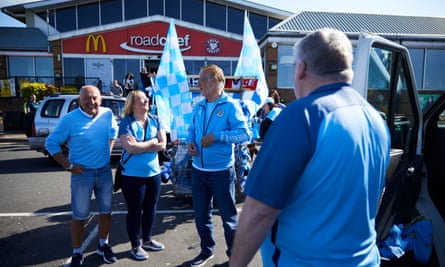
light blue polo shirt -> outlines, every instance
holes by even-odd
[[[118,126],[111,110],[105,107],[99,107],[99,112],[94,118],[78,108],[67,114],[61,119],[58,125],[46,140],[46,148],[52,156],[53,155],[62,151],[61,146],[66,142],[69,148],[69,161],[74,164],[79,164],[89,169],[94,168],[101,168],[110,163],[110,140],[117,137]]]
[[[390,137],[386,124],[376,110],[370,105],[353,89],[343,82],[318,88],[307,97],[294,101],[284,109],[271,126],[247,180],[245,193],[253,198],[281,211],[275,225],[262,245],[262,258],[267,266],[379,266],[380,260],[376,242],[375,221],[378,201],[383,188],[386,169],[389,161]]]

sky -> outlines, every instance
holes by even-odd
[[[445,0],[370,0],[366,1],[360,0],[250,0],[250,1],[295,13],[303,11],[316,11],[339,12],[375,14],[395,15],[418,16],[441,17],[445,18]],[[25,27],[25,25],[7,16],[0,12],[0,27]],[[15,5],[18,2],[33,2],[33,0],[1,0],[0,7]]]

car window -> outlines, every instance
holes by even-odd
[[[72,100],[68,108],[68,113],[77,108],[78,108],[79,105],[78,100],[79,99],[73,99],[75,100]]]
[[[367,99],[382,115],[388,122],[391,134],[391,144],[392,148],[406,149],[410,138],[411,130],[414,126],[413,101],[408,94],[407,85],[407,74],[402,64],[398,64],[397,54],[392,51],[381,48],[373,48],[371,51],[371,60],[369,66],[368,91]],[[395,94],[391,95],[391,87],[396,87]],[[396,77],[391,75],[397,73]]]
[[[62,108],[65,102],[65,99],[53,99],[55,100],[50,100],[46,101],[44,105],[41,110],[41,117],[52,118],[56,118],[60,117]]]
[[[115,116],[118,117],[120,117],[120,115],[122,112],[125,102],[121,100],[113,99],[102,99],[102,106],[110,108]]]
[[[385,119],[387,119],[389,115],[390,93],[391,91],[389,86],[389,82],[391,69],[391,61],[390,52],[382,49],[373,48],[371,51],[371,59],[369,65],[368,88],[368,93],[367,97],[369,102],[380,112]]]
[[[113,99],[102,99],[102,103],[101,106],[107,107],[111,109],[113,113],[116,117],[119,117],[122,112],[125,102],[121,100]],[[70,112],[75,109],[79,107],[79,104],[78,99],[73,99],[70,104],[68,108],[68,112]]]

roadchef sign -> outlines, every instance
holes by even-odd
[[[166,41],[167,36],[168,24],[163,22],[153,22],[123,29],[93,33],[63,40],[63,53],[68,54],[102,54],[125,55],[143,54],[154,55],[161,55]],[[179,47],[183,55],[188,56],[219,56],[238,57],[241,50],[242,40],[237,40],[182,27],[176,25]]]
[[[125,42],[121,43],[120,47],[126,50],[141,53],[161,53],[162,55],[162,50],[156,49],[156,48],[164,46],[166,41],[167,36],[160,36],[158,33],[154,36],[131,36],[129,42]],[[181,52],[183,52],[191,49],[190,42],[190,34],[187,34],[183,37],[178,36],[178,42]],[[143,48],[137,48],[141,46]]]

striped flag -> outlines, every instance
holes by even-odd
[[[258,80],[256,88],[254,91],[244,91],[242,95],[242,100],[251,100],[257,104],[257,107],[261,107],[269,93],[262,65],[262,61],[259,47],[256,40],[252,29],[246,13],[245,14],[243,36],[243,44],[236,70],[235,71],[234,76],[252,76],[257,78]]]
[[[179,47],[177,35],[173,20],[169,26],[168,33],[157,74],[155,80],[155,87],[154,91],[157,111],[159,118],[166,126],[167,131],[170,132],[171,140],[173,141],[178,139],[187,137],[187,128],[191,121],[192,115],[192,100],[183,59]]]

